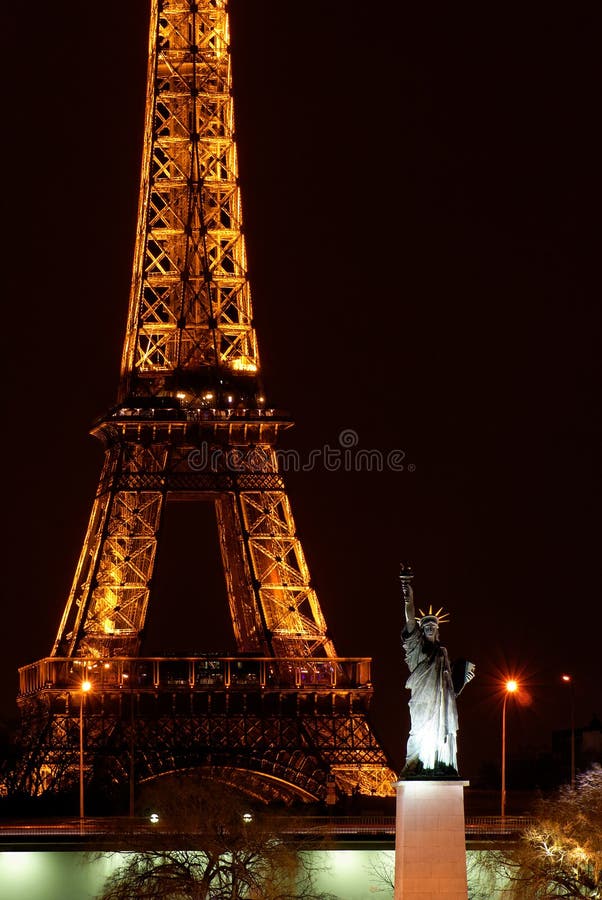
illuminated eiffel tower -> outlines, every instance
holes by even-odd
[[[137,237],[118,403],[92,430],[106,448],[105,462],[73,585],[50,657],[20,669],[20,704],[26,755],[20,783],[33,793],[70,789],[76,781],[81,758],[88,783],[106,777],[114,783],[152,778],[167,772],[211,766],[211,774],[266,800],[330,800],[353,793],[389,795],[395,776],[367,718],[371,696],[370,661],[336,656],[297,535],[274,448],[280,432],[293,423],[267,403],[260,385],[260,369],[245,256],[234,129],[228,18],[225,0],[152,0],[145,130]],[[165,506],[172,499],[214,502],[237,656],[143,657],[141,644]],[[85,760],[78,756],[82,727],[85,731]]]

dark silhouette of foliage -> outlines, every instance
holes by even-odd
[[[99,900],[156,900],[161,897],[170,900],[329,900],[333,895],[318,892],[314,886],[315,871],[310,864],[311,854],[304,853],[302,845],[274,832],[274,820],[265,810],[251,808],[247,801],[219,783],[194,777],[178,776],[160,781],[147,792],[143,801],[147,812],[155,811],[159,818],[156,835],[142,837],[132,844],[132,851],[125,855],[125,861],[108,879]]]

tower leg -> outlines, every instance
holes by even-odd
[[[463,781],[408,780],[397,782],[395,870],[395,887],[394,900],[467,900],[467,887],[464,800],[463,789],[469,782]]]

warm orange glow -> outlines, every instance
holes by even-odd
[[[85,680],[83,682],[82,680],[81,688],[82,692],[86,693],[90,691],[92,687],[91,681]]]
[[[562,681],[568,683],[569,683],[572,681],[572,677],[571,676],[567,674],[563,674],[561,677]]]
[[[511,679],[505,682],[505,688],[508,693],[513,693],[517,691],[519,686],[516,680]]]
[[[237,371],[256,372],[258,367],[256,363],[249,359],[241,357],[238,357],[232,360],[232,368]]]

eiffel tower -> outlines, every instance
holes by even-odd
[[[227,4],[224,0],[152,0],[144,145],[136,245],[118,402],[91,430],[105,446],[105,462],[73,584],[50,656],[20,669],[20,705],[25,752],[20,784],[33,794],[72,789],[82,762],[87,783],[141,781],[179,770],[201,769],[266,801],[328,800],[352,794],[389,795],[395,776],[369,722],[370,659],[337,657],[306,563],[279,468],[276,444],[281,431],[292,426],[290,418],[269,405],[263,392],[245,254],[234,128]],[[232,657],[211,655],[144,657],[142,640],[166,502],[175,500],[214,502],[237,655]]]

